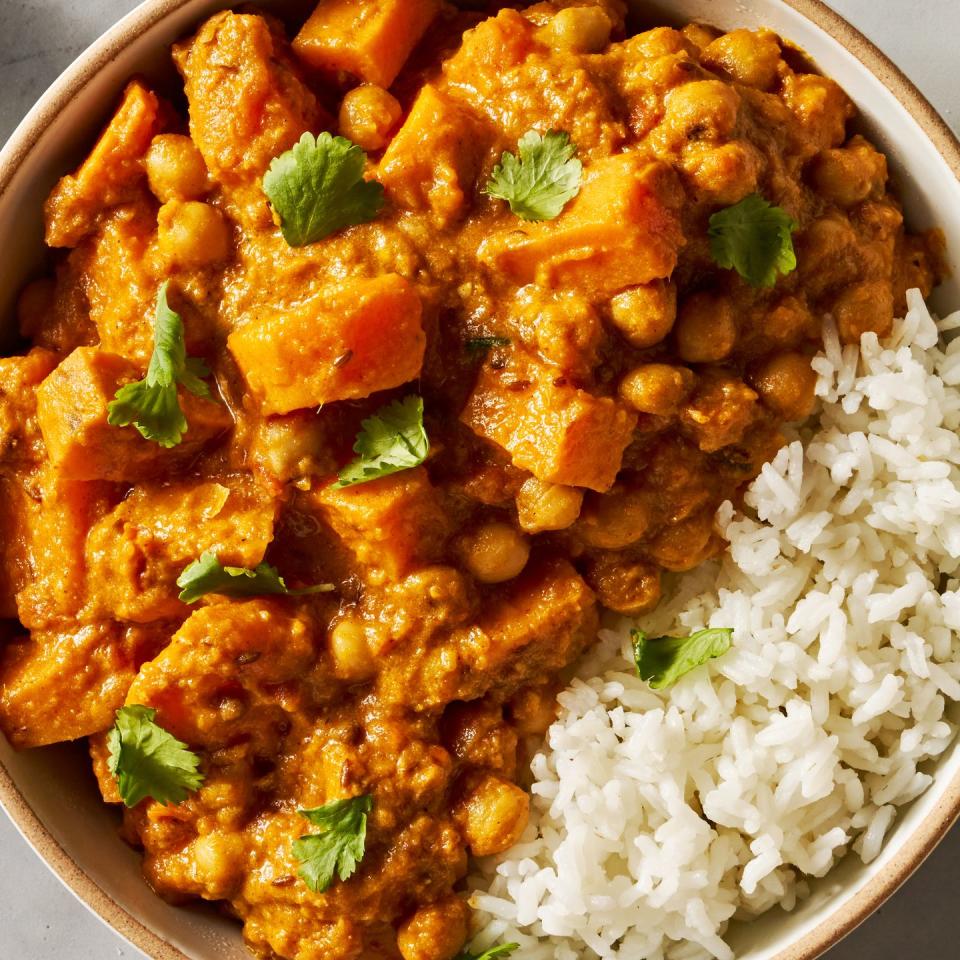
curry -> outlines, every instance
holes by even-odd
[[[21,626],[0,654],[0,727],[18,749],[86,737],[104,801],[123,806],[125,838],[142,850],[146,881],[173,903],[203,897],[236,915],[256,956],[294,960],[453,960],[468,941],[467,861],[509,849],[528,823],[523,758],[552,721],[563,672],[595,637],[601,609],[638,617],[658,604],[663,582],[724,550],[712,520],[784,443],[783,425],[804,420],[815,407],[812,359],[827,321],[851,344],[864,332],[887,333],[911,286],[928,293],[939,279],[938,237],[907,234],[882,153],[850,128],[856,109],[843,91],[770,30],[721,32],[699,24],[628,34],[622,0],[555,0],[520,9],[461,10],[434,0],[325,0],[290,42],[284,24],[258,12],[219,12],[173,49],[189,112],[133,79],[91,155],[50,193],[45,222],[55,270],[25,287],[18,307],[24,352],[0,361],[0,616]],[[760,247],[738,247],[751,230]]]

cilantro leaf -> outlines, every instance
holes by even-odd
[[[108,767],[116,778],[121,798],[127,807],[133,807],[149,796],[162,804],[178,804],[200,787],[204,780],[203,774],[198,771],[199,757],[155,722],[156,710],[140,705],[121,707],[117,712],[114,725],[109,732],[107,742],[109,753]]]
[[[758,194],[752,194],[735,205],[713,214],[708,222],[711,254],[718,265],[725,269],[734,269],[753,287],[773,287],[780,275],[785,275],[796,269],[797,262],[791,234],[800,226],[781,208],[772,205]]]
[[[511,339],[500,336],[483,336],[479,337],[468,338],[464,344],[466,352],[473,356],[483,355],[493,348],[509,346],[511,343]]]
[[[707,628],[684,638],[671,637],[649,638],[644,631],[637,629],[631,631],[634,655],[638,674],[642,680],[649,681],[652,688],[661,689],[671,686],[687,673],[699,666],[726,653],[730,649],[733,630],[729,628]]]
[[[425,460],[429,452],[429,441],[423,423],[423,399],[416,395],[410,395],[383,408],[364,422],[353,449],[359,456],[340,471],[338,483],[341,487],[362,483],[415,467]]]
[[[133,424],[142,436],[168,449],[178,445],[188,427],[177,392],[178,383],[196,396],[211,399],[210,389],[202,379],[211,373],[202,360],[186,357],[183,325],[180,315],[170,308],[167,298],[168,280],[159,289],[156,306],[154,349],[145,379],[122,386],[108,405],[108,424],[115,426],[127,426]]]
[[[271,595],[299,596],[332,591],[336,588],[331,584],[321,584],[297,590],[290,590],[276,568],[266,563],[262,563],[252,570],[246,568],[221,565],[213,551],[207,551],[182,571],[176,582],[181,589],[179,599],[188,605],[197,602],[202,596],[211,593],[233,596],[248,596]]]
[[[515,943],[509,943],[501,945],[495,946],[478,955],[468,951],[462,951],[454,960],[495,960],[495,958],[506,957],[510,955],[519,948],[519,944]]]
[[[297,247],[313,243],[344,227],[370,221],[376,217],[383,204],[383,188],[379,183],[363,179],[365,152],[346,138],[323,132],[317,138],[307,132],[292,149],[274,158],[262,182],[263,190],[280,218],[283,236],[290,246]]]
[[[576,149],[566,132],[551,131],[543,136],[531,130],[522,136],[518,144],[519,159],[510,152],[504,152],[485,189],[488,195],[508,202],[513,213],[523,219],[535,221],[552,219],[560,214],[567,202],[579,193],[582,176],[582,163],[575,157]]]
[[[318,808],[298,811],[303,816],[320,829],[321,833],[302,836],[293,843],[293,853],[301,864],[299,875],[313,892],[323,893],[331,886],[335,872],[343,882],[352,876],[364,855],[367,824],[367,816],[372,808],[372,798],[366,794],[355,798],[333,801]]]

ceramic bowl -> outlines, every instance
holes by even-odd
[[[109,925],[156,960],[248,960],[238,925],[206,907],[173,908],[154,896],[140,877],[139,856],[117,837],[118,814],[100,802],[84,749],[69,744],[16,755],[0,737],[0,801],[22,833],[65,884]],[[817,0],[635,0],[638,27],[700,19],[723,28],[768,26],[803,49],[823,72],[837,80],[858,104],[867,133],[886,151],[911,225],[916,229],[937,225],[945,231],[954,275],[934,296],[939,309],[960,307],[960,144],[914,86],[867,40]],[[147,0],[81,56],[39,101],[0,154],[0,241],[5,268],[0,278],[0,340],[13,341],[13,305],[17,290],[43,263],[41,205],[51,185],[82,158],[129,76],[138,72],[163,87],[174,82],[166,48],[212,12],[231,5],[228,0]],[[824,879],[812,884],[812,895],[791,914],[774,911],[753,923],[734,927],[731,939],[740,960],[813,960],[866,918],[919,866],[960,813],[960,751],[955,744],[935,765],[932,787],[899,815],[881,855],[867,867],[850,856]],[[260,6],[276,11],[284,0],[256,0]]]

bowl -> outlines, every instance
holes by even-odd
[[[156,897],[140,877],[140,856],[119,840],[117,813],[102,804],[82,746],[64,745],[18,754],[0,737],[0,802],[20,831],[59,878],[109,925],[156,960],[249,960],[237,925],[208,906],[173,908]],[[910,223],[916,229],[939,225],[945,233],[953,276],[934,294],[933,303],[942,310],[960,307],[960,144],[926,100],[880,51],[818,0],[661,0],[634,0],[636,27],[699,19],[723,28],[769,26],[805,51],[821,71],[840,82],[860,108],[862,127],[886,153]],[[4,249],[5,269],[0,277],[0,346],[14,343],[13,306],[18,288],[43,266],[41,205],[51,185],[82,158],[131,74],[144,74],[162,89],[174,84],[167,47],[216,10],[235,5],[226,0],[147,0],[92,46],[55,83],[24,120],[0,153],[0,248]],[[811,884],[811,895],[791,914],[775,910],[748,924],[735,924],[729,936],[740,960],[811,960],[827,950],[882,904],[924,860],[960,813],[960,745],[955,743],[933,767],[934,780],[928,791],[901,812],[880,856],[868,866],[849,856],[826,877]],[[304,14],[308,1],[258,0],[260,6],[279,12]]]

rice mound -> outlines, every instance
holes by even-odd
[[[919,796],[932,780],[923,763],[943,753],[956,731],[945,715],[946,702],[960,699],[960,490],[960,337],[944,347],[939,334],[960,328],[960,313],[935,324],[917,291],[910,292],[908,313],[884,343],[867,333],[859,346],[841,348],[834,329],[826,330],[824,350],[816,359],[820,416],[769,463],[747,492],[745,514],[725,503],[716,518],[731,547],[723,559],[680,579],[675,593],[641,624],[650,634],[684,634],[710,625],[734,628],[733,650],[661,692],[636,677],[626,622],[604,631],[560,699],[561,713],[531,765],[533,799],[531,823],[517,847],[481,862],[469,882],[480,923],[473,949],[515,940],[524,960],[733,958],[722,936],[731,917],[752,917],[778,904],[789,910],[808,891],[803,876],[822,876],[850,849],[867,862],[876,857],[900,806]]]

